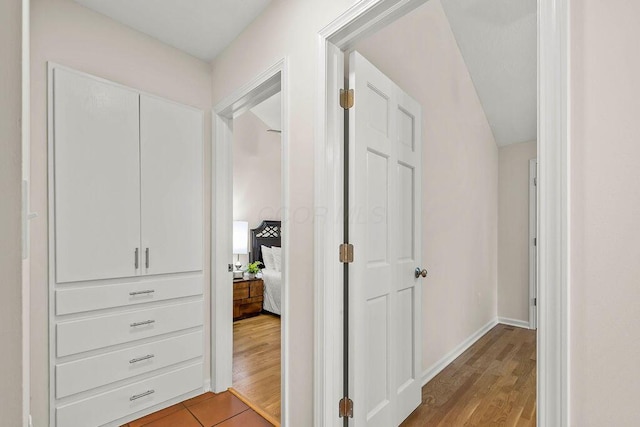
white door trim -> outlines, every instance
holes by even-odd
[[[568,60],[569,10],[568,0],[538,0],[538,156],[539,162],[538,185],[538,237],[538,285],[538,357],[537,422],[540,427],[569,426],[569,373],[568,369],[569,311],[569,193],[568,180],[569,168],[568,149],[569,145]],[[318,37],[318,81],[315,146],[316,165],[315,178],[315,204],[316,208],[314,270],[315,299],[314,426],[338,426],[337,407],[341,390],[342,370],[340,353],[342,344],[341,313],[342,268],[338,261],[337,253],[342,234],[341,215],[343,195],[342,151],[343,147],[343,123],[337,101],[338,90],[342,87],[344,75],[338,57],[359,39],[381,28],[428,0],[362,0],[320,31]]]
[[[536,186],[537,176],[537,159],[529,159],[529,229],[528,233],[529,259],[529,320],[528,325],[529,329],[537,329],[537,267],[537,199],[537,190]]]
[[[30,0],[22,0],[22,7],[22,214],[23,218],[22,223],[22,250],[23,254],[22,259],[22,419],[23,426],[30,426],[30,375],[30,294],[31,290],[30,281],[30,220],[35,218],[34,214],[30,212],[30,141],[30,128],[31,124],[30,115],[30,87],[31,79],[30,74],[31,70],[30,51]]]
[[[570,278],[569,271],[570,196],[568,183],[570,166],[568,154],[570,145],[569,120],[569,0],[538,0],[538,218],[538,283],[537,376],[538,380],[537,397],[537,426],[570,426],[569,387],[569,316],[570,312],[569,299]]]
[[[281,425],[285,426],[289,424],[289,383],[290,379],[289,310],[289,223],[290,217],[289,198],[289,104],[288,59],[283,58],[217,104],[212,113],[212,195],[211,218],[212,223],[211,240],[211,360],[212,389],[218,393],[232,387],[233,337],[232,320],[233,296],[232,285],[232,273],[227,270],[228,264],[232,262],[232,212],[233,152],[232,147],[233,119],[276,93],[281,91],[282,127],[281,139],[282,143],[281,159],[282,167],[282,237],[283,257],[282,276],[281,371]]]

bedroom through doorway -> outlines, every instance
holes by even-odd
[[[232,149],[233,153],[233,257],[234,261],[233,282],[233,354],[232,391],[274,423],[279,423],[281,418],[281,327],[282,305],[282,240],[281,236],[282,216],[282,144],[281,93],[279,92],[233,119]]]

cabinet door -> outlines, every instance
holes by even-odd
[[[142,222],[143,270],[144,274],[159,274],[202,270],[203,262],[203,232],[202,228],[203,218],[202,172],[203,156],[202,148],[203,132],[203,112],[167,101],[142,95],[140,113],[141,117],[140,128],[141,154],[142,210],[141,214]]]
[[[139,271],[135,266],[135,251],[140,245],[139,115],[139,97],[137,92],[56,67],[53,77],[53,142],[56,269],[56,282],[67,282],[133,276]]]

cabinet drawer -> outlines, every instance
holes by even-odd
[[[76,402],[56,408],[56,417],[57,425],[61,427],[80,427],[99,426],[132,414],[192,391],[203,388],[203,366],[201,362],[193,365],[135,383]]]
[[[129,312],[86,319],[57,323],[56,328],[57,357],[60,357],[159,335],[202,325],[203,321],[202,301],[186,303]]]
[[[55,306],[57,315],[63,315],[88,311],[122,306],[126,306],[155,301],[161,301],[175,298],[199,295],[203,293],[202,284],[202,276],[193,276],[195,277],[167,278],[110,285],[93,286],[70,289],[56,290],[55,294],[56,302]]]
[[[238,316],[243,317],[247,317],[259,314],[262,310],[263,305],[262,300],[255,298],[258,301],[253,301],[253,298],[248,300],[253,302],[243,303],[238,305]]]
[[[118,381],[202,356],[203,346],[202,332],[198,331],[184,335],[154,342],[71,362],[56,365],[56,397],[60,398]]]
[[[263,296],[263,281],[259,280],[261,281],[258,281],[250,282],[250,295],[248,295],[252,298],[260,296]]]
[[[233,292],[233,297],[234,301],[246,298],[250,297],[249,296],[249,284],[245,282],[241,283],[234,283]]]

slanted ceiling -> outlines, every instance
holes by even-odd
[[[259,119],[265,123],[270,130],[280,131],[282,130],[281,119],[281,93],[279,92],[251,109],[251,112],[255,114]]]
[[[537,7],[536,0],[441,0],[444,9],[476,89],[496,141],[499,146],[528,141],[537,140]]]

